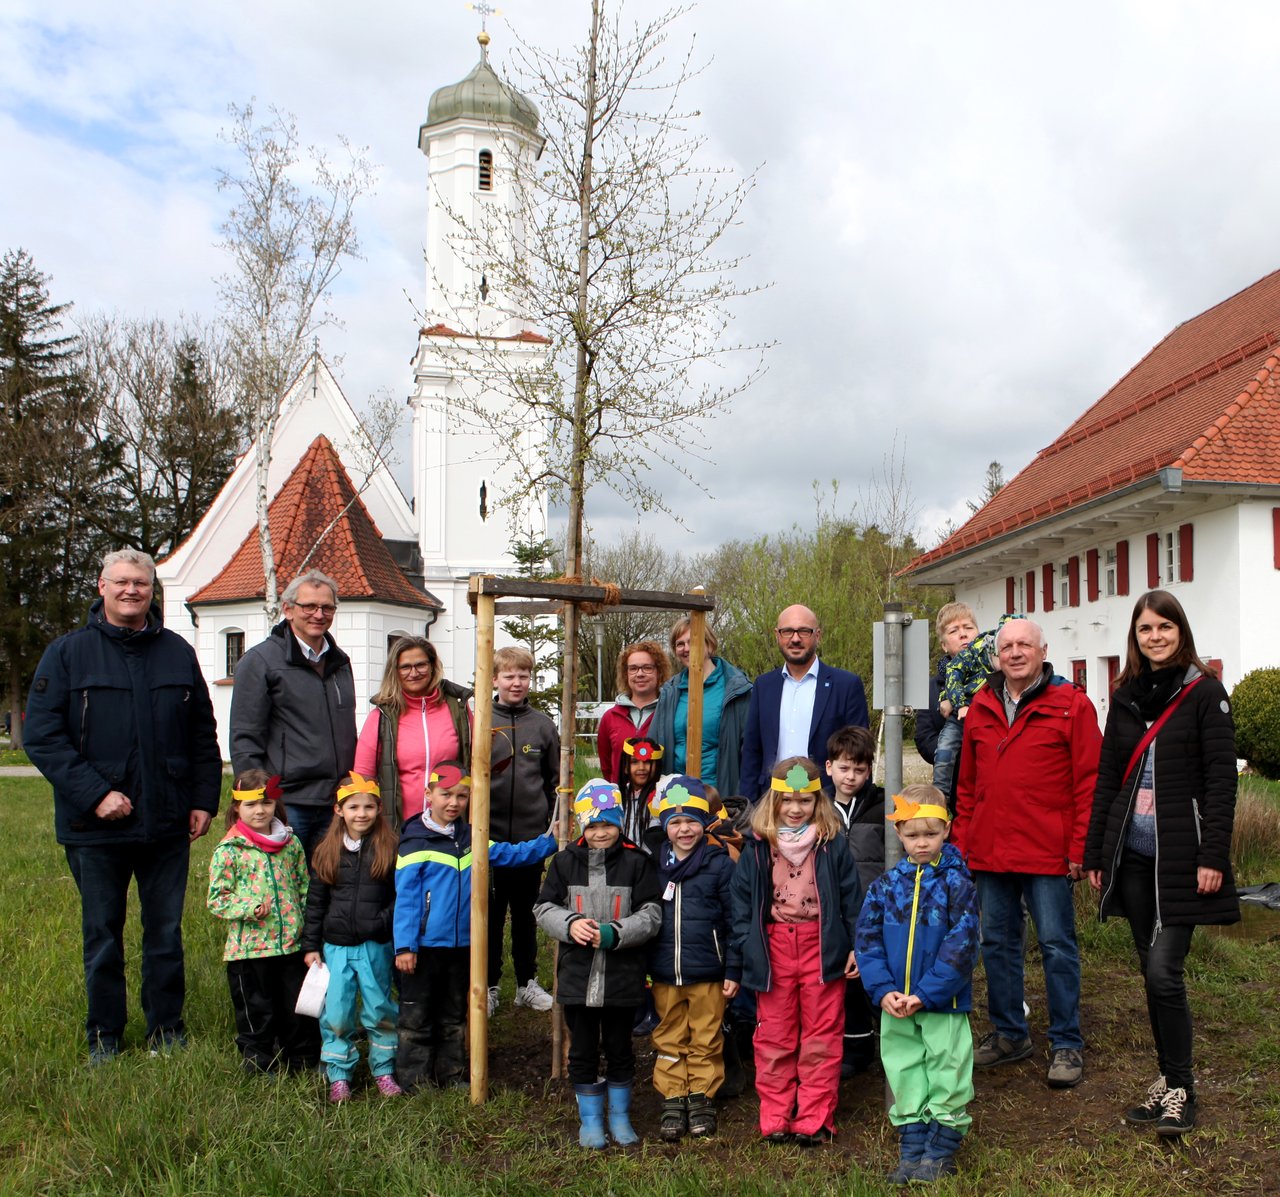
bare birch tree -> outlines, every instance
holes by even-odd
[[[373,188],[373,169],[363,154],[342,138],[344,164],[335,168],[318,148],[301,150],[295,117],[272,107],[268,121],[256,125],[253,105],[229,108],[234,122],[223,138],[241,154],[240,173],[221,172],[219,186],[232,194],[233,204],[221,232],[234,266],[220,281],[220,293],[240,395],[255,442],[255,486],[258,529],[265,581],[264,604],[270,623],[278,617],[278,586],[268,518],[271,447],[284,396],[304,365],[319,328],[336,322],[327,305],[327,294],[340,273],[343,260],[360,255],[353,212],[358,198]],[[313,178],[306,189],[296,181],[305,158]]]

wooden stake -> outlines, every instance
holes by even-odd
[[[686,774],[696,777],[701,777],[703,718],[703,690],[706,653],[706,616],[703,610],[692,610],[690,614],[690,653],[688,695],[688,722],[686,740]]]
[[[471,933],[469,1005],[471,1103],[478,1105],[487,1101],[488,1063],[488,957],[490,790],[492,739],[492,696],[490,684],[493,674],[494,640],[494,596],[480,594],[476,604],[476,689],[471,767],[472,783],[470,806],[472,835],[471,900],[470,929]]]

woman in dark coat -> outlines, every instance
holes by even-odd
[[[1234,728],[1225,687],[1198,656],[1185,612],[1173,594],[1157,589],[1138,598],[1129,629],[1126,666],[1117,681],[1105,730],[1084,863],[1092,887],[1100,893],[1100,919],[1116,914],[1128,918],[1140,961],[1160,1070],[1143,1103],[1126,1111],[1126,1120],[1135,1125],[1153,1125],[1160,1135],[1177,1136],[1195,1125],[1196,1101],[1192,1068],[1192,1020],[1184,982],[1184,963],[1195,925],[1238,922],[1239,913],[1230,860],[1237,778]]]

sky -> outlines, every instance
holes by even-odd
[[[659,477],[667,501],[682,519],[637,514],[609,492],[592,493],[587,506],[598,541],[638,526],[685,554],[815,521],[814,485],[838,483],[835,510],[865,518],[890,460],[899,460],[920,541],[931,546],[948,519],[962,523],[993,459],[1012,477],[1175,326],[1280,266],[1279,78],[1266,51],[1280,37],[1280,5],[1263,0],[1084,0],[1067,6],[976,0],[821,0],[785,5],[757,0],[702,0],[676,20],[671,37],[708,64],[689,89],[707,162],[758,175],[732,247],[746,253],[738,281],[766,289],[734,306],[734,339],[772,343],[765,374],[708,428],[712,459],[692,466],[709,496],[674,474]],[[218,170],[238,165],[220,136],[230,104],[250,100],[296,113],[303,141],[331,148],[343,134],[378,165],[377,191],[356,211],[364,258],[345,267],[332,301],[343,328],[326,330],[320,345],[357,410],[377,391],[407,397],[423,293],[427,168],[416,141],[433,90],[463,77],[477,61],[479,19],[462,1],[212,0],[199,7],[145,0],[0,0],[0,163],[0,251],[24,247],[79,317],[106,310],[139,317],[216,314],[216,280],[228,267],[218,243],[229,200],[217,187]],[[492,61],[499,71],[515,37],[566,50],[584,35],[590,0],[505,0],[489,22]],[[628,0],[625,13],[649,19],[668,5]]]

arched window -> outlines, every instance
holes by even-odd
[[[493,191],[493,156],[490,150],[480,150],[478,158],[478,186],[481,191]]]
[[[243,656],[245,652],[245,632],[234,629],[224,630],[225,658],[225,678],[233,678],[238,662]]]

